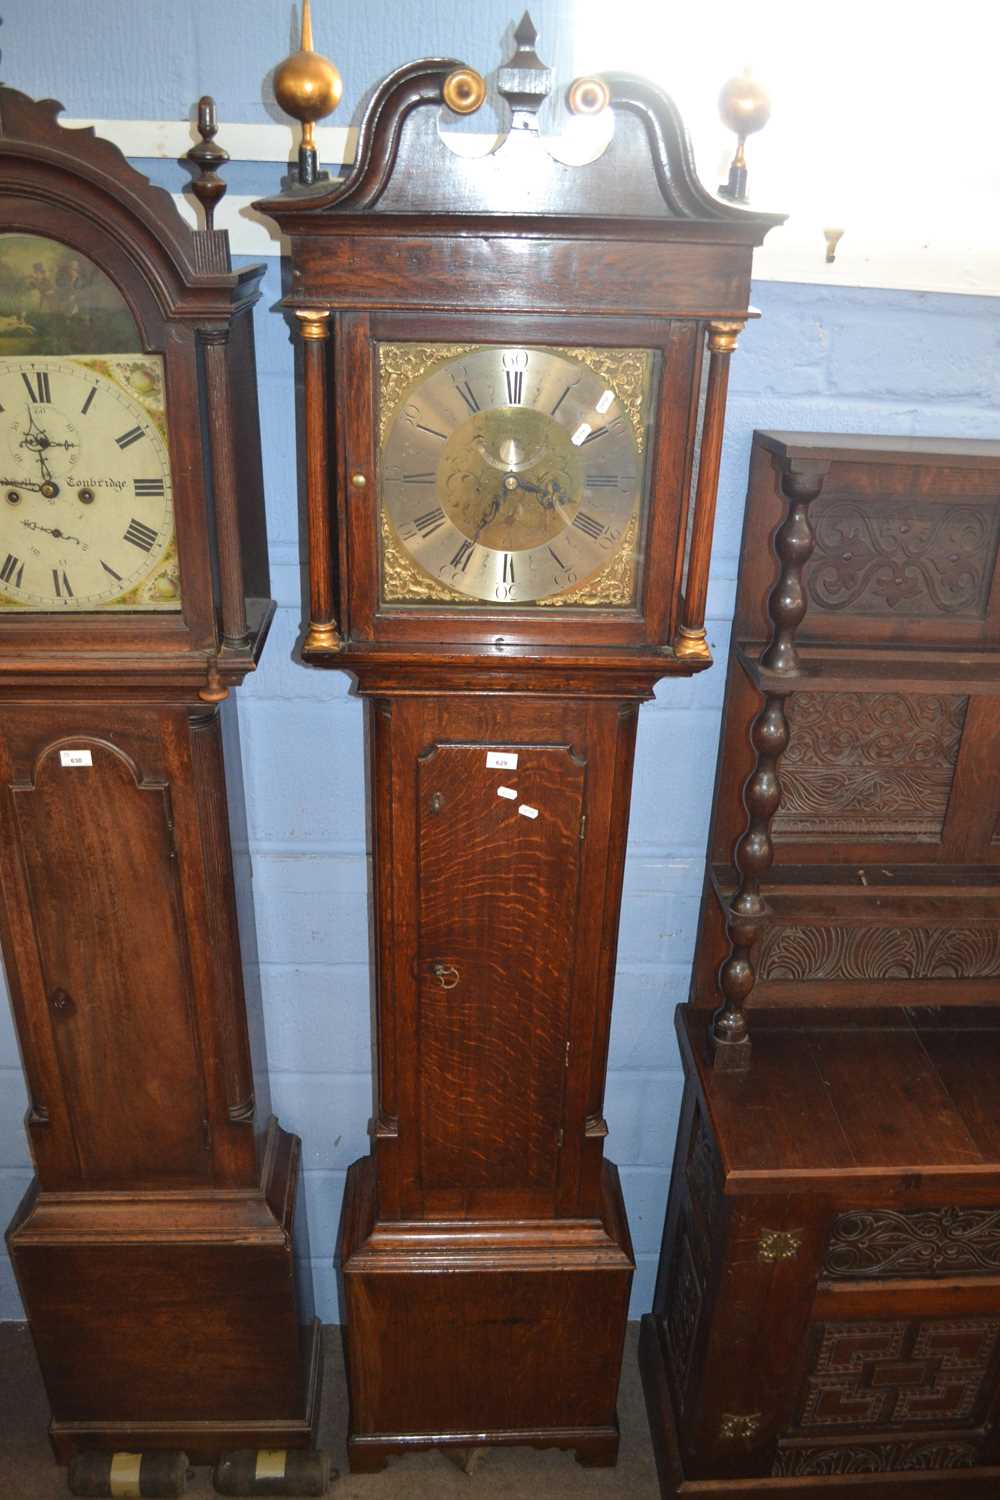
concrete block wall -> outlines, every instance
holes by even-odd
[[[687,993],[707,828],[751,434],[755,427],[996,438],[1000,371],[1000,303],[986,298],[760,283],[753,290],[762,319],[748,328],[735,355],[708,612],[716,667],[694,680],[661,685],[655,702],[641,709],[607,1094],[608,1155],[620,1165],[638,1261],[632,1316],[650,1306],[682,1082],[672,1025],[673,1008]],[[238,707],[272,1102],[284,1125],[302,1134],[317,1310],[330,1322],[338,1317],[332,1254],[346,1166],[369,1147],[365,1130],[371,1108],[366,845],[361,708],[338,673],[311,671],[291,661],[301,610],[292,363],[285,322],[271,310],[280,295],[279,263],[272,259],[256,320],[273,588],[281,608],[259,672],[242,690]],[[13,27],[5,13],[5,75],[35,95],[56,94],[78,115],[179,115],[205,86],[216,85],[224,119],[261,117],[256,86],[217,85],[211,69],[158,69],[154,79],[131,65],[110,74],[105,61],[67,43],[56,58],[22,0],[19,35],[38,44],[10,66]],[[13,1028],[0,1006],[0,1222],[6,1224],[31,1177],[21,1118],[26,1104]],[[406,7],[397,30],[376,28],[371,48],[353,61],[352,76],[373,80],[399,62],[434,49]],[[260,75],[275,53],[255,36],[240,57],[220,44],[211,56],[230,59],[222,71]],[[271,191],[276,169],[246,163],[239,168],[239,192]],[[0,1319],[22,1316],[8,1261],[0,1257]],[[501,35],[509,6],[490,0],[475,25],[476,37]],[[462,36],[449,38],[444,7],[431,7],[443,50],[462,55]],[[570,19],[566,0],[536,6],[539,27]],[[139,164],[176,192],[184,179],[172,164]],[[113,8],[125,27],[151,25],[144,9],[115,2]],[[178,0],[174,37],[194,23],[194,0]],[[495,59],[467,45],[469,59],[489,68]],[[86,11],[65,4],[70,29]]]

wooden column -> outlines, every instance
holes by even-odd
[[[775,549],[780,565],[779,577],[768,599],[768,612],[773,625],[771,640],[759,658],[765,691],[763,706],[752,722],[749,735],[756,763],[742,790],[747,823],[733,854],[740,881],[728,909],[726,927],[731,951],[719,970],[719,985],[724,1003],[714,1017],[712,1032],[715,1067],[740,1071],[750,1066],[751,1046],[744,1007],[757,979],[750,955],[761,934],[768,909],[761,885],[775,858],[770,826],[781,802],[780,760],[788,744],[789,730],[784,708],[786,696],[800,685],[800,662],[793,637],[807,610],[807,597],[802,575],[815,544],[807,508],[821,491],[829,464],[810,461],[787,466],[782,476],[782,490],[789,502],[788,513],[775,535]]]
[[[710,360],[701,442],[696,495],[689,551],[683,614],[674,646],[676,656],[689,660],[711,660],[706,640],[705,617],[708,580],[721,458],[730,358],[744,324],[736,320],[718,320],[708,323],[708,344]]]
[[[296,311],[304,346],[306,489],[307,498],[310,595],[310,622],[304,648],[307,653],[335,654],[344,648],[335,617],[329,459],[329,390],[328,361],[330,330],[329,310],[309,310]]]
[[[228,645],[242,645],[248,635],[237,496],[235,441],[228,363],[228,326],[200,330],[205,358],[206,388],[217,540],[223,636]]]

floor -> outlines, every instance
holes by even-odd
[[[330,1451],[343,1478],[330,1490],[336,1500],[435,1500],[464,1496],[469,1500],[497,1496],[535,1500],[570,1500],[574,1497],[627,1497],[631,1500],[657,1500],[659,1496],[638,1371],[637,1325],[630,1325],[619,1402],[622,1441],[617,1468],[584,1470],[569,1453],[523,1449],[491,1450],[478,1455],[471,1474],[466,1474],[439,1452],[411,1455],[391,1462],[381,1476],[348,1476],[344,1448],[345,1387],[339,1329],[327,1329],[325,1400],[319,1443]],[[54,1466],[46,1435],[47,1406],[30,1339],[25,1324],[0,1324],[0,1496],[7,1500],[60,1500],[68,1494],[64,1471]],[[215,1495],[209,1469],[200,1468],[186,1494],[195,1498]]]

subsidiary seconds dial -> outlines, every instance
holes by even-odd
[[[0,606],[63,611],[109,607],[139,588],[158,568],[173,538],[173,515],[168,452],[162,436],[146,405],[96,367],[101,361],[36,358],[0,358]],[[176,608],[176,597],[150,600],[144,607]],[[163,593],[177,593],[168,582]]]
[[[641,503],[643,465],[632,420],[605,376],[574,353],[550,348],[489,346],[466,351],[436,364],[408,390],[388,427],[381,455],[381,500],[399,543],[424,573],[476,604],[529,604],[565,594],[604,571],[626,540],[627,530]]]

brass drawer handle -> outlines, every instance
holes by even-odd
[[[432,965],[431,971],[437,979],[442,989],[449,990],[457,986],[460,980],[460,973],[454,965],[447,965],[441,962],[437,962]]]

